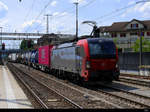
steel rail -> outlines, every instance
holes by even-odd
[[[66,101],[71,104],[75,107],[80,108],[78,109],[82,109],[84,108],[73,101],[63,95],[59,93],[55,90],[49,87],[43,83],[39,81],[27,73],[26,73],[18,68],[16,67],[14,68],[19,69],[17,70],[25,74],[26,75],[27,75],[35,81],[37,82],[48,89],[52,91],[61,97]]]
[[[62,82],[60,82],[54,79],[49,78],[48,79],[52,80],[58,83],[66,86],[72,89],[82,93],[86,94],[89,96],[95,97],[94,96],[88,93],[88,94],[87,93],[77,89],[78,88],[75,88],[69,85],[65,84]],[[106,104],[107,103],[111,105],[117,107],[115,108],[124,109],[120,106],[118,106],[109,102],[108,103],[105,99],[105,102],[103,99],[102,102],[103,100]],[[45,78],[47,78],[45,75],[44,75],[38,74],[39,75]],[[43,74],[47,74],[42,71],[41,72],[45,73]]]
[[[150,105],[147,105],[140,102],[137,102],[131,99],[122,97],[123,96],[119,96],[105,91],[98,89],[98,91],[108,94],[113,95],[111,96],[117,97],[124,100],[128,101],[137,105],[137,104],[143,107],[143,106],[147,108],[150,108]],[[135,95],[141,98],[150,99],[150,97],[145,96],[134,93],[127,91],[126,91],[122,89],[117,88],[106,85],[102,84],[99,84],[104,87],[105,87],[119,91],[123,92],[128,94]]]
[[[137,85],[146,87],[150,87],[150,82],[148,82],[140,80],[133,79],[125,78],[121,76],[120,78],[119,76],[119,80],[122,82],[129,83]]]
[[[21,80],[20,81],[27,89],[36,100],[43,108],[48,109],[48,107],[36,94],[23,80],[16,74],[19,72],[15,72],[18,70],[11,64],[13,66],[10,66],[9,64],[7,65],[9,69],[17,78],[17,79]],[[13,69],[12,70],[12,68],[13,68]]]

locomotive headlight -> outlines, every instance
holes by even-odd
[[[119,66],[117,62],[116,64],[116,68],[119,68]]]
[[[90,62],[88,61],[86,61],[86,68],[89,69],[90,67]]]

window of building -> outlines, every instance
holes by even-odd
[[[145,34],[145,32],[138,32],[138,34],[137,32],[138,36],[144,36]]]
[[[112,33],[111,36],[112,37],[117,37],[117,34],[116,33]]]
[[[139,25],[137,24],[131,24],[131,28],[134,29],[138,28]]]
[[[121,32],[120,37],[126,37],[126,33],[122,33]]]
[[[137,37],[138,33],[137,32],[133,32],[129,34],[132,36],[135,36],[136,35]]]
[[[144,36],[144,32],[141,32],[141,36]]]
[[[147,36],[150,36],[150,32],[147,32]]]

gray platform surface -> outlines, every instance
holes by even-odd
[[[26,96],[23,91],[18,84],[11,73],[6,66],[4,66],[0,65],[0,108],[19,108],[17,109],[22,108],[33,108],[32,105]]]

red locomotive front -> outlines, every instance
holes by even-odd
[[[78,54],[83,58],[78,61],[79,62],[80,62],[79,66],[81,67],[81,72],[80,74],[82,78],[86,81],[93,80],[91,81],[99,80],[97,81],[102,80],[111,81],[114,79],[118,79],[120,72],[119,74],[119,69],[117,64],[118,60],[118,51],[113,41],[104,39],[96,38],[89,38],[91,39],[86,39],[80,40],[78,41],[77,46],[79,46],[80,50],[78,50]],[[81,48],[83,48],[82,50],[81,52]]]

